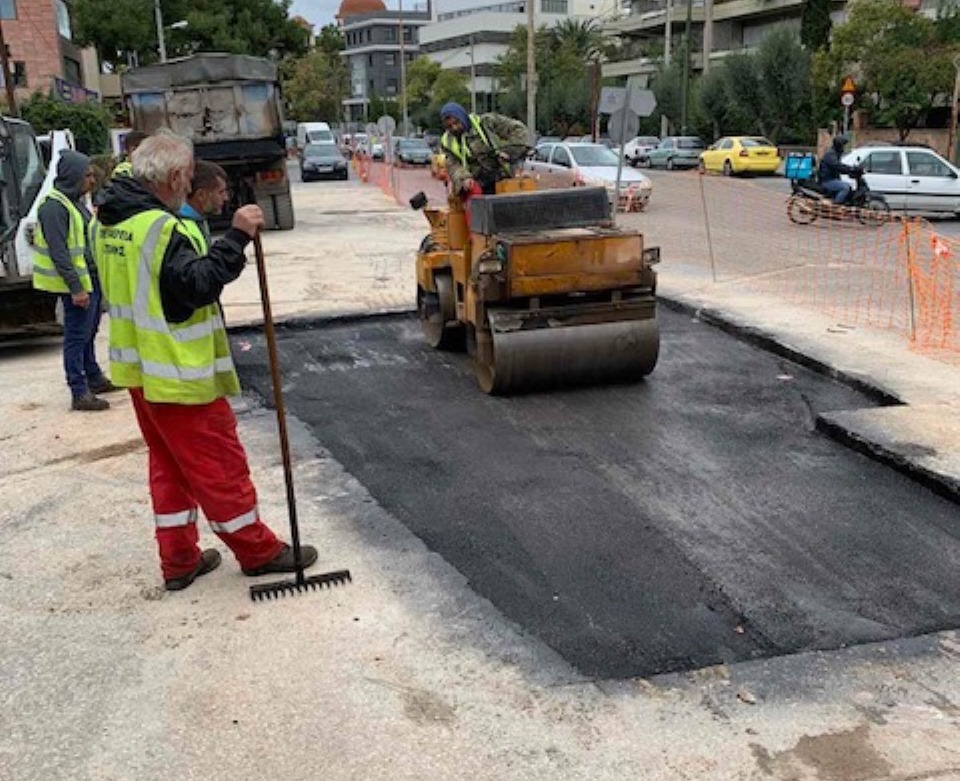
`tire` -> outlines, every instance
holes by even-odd
[[[666,169],[671,171],[675,170],[675,166],[673,158],[667,158],[666,163],[665,165]]]
[[[889,204],[882,196],[874,195],[868,195],[863,205],[857,209],[857,215],[858,219],[862,224],[875,227],[878,227],[890,221],[891,217]]]
[[[280,230],[292,230],[295,226],[295,217],[292,197],[288,189],[285,194],[277,195],[272,196],[276,228]]]
[[[723,175],[726,177],[731,177],[733,174],[733,169],[730,160],[725,160],[723,166]]]
[[[819,212],[818,205],[809,198],[798,195],[794,195],[789,198],[787,205],[787,214],[789,219],[794,223],[800,225],[807,225],[812,223],[819,217]]]

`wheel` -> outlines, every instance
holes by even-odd
[[[465,344],[465,334],[463,326],[456,322],[456,304],[454,294],[452,277],[449,271],[441,271],[434,274],[434,282],[436,286],[436,292],[428,291],[418,286],[418,314],[427,343],[437,349],[449,351],[463,351]]]
[[[673,158],[667,158],[666,163],[666,169],[669,170],[675,170],[675,166]]]
[[[788,201],[787,206],[787,213],[790,220],[796,224],[802,225],[806,225],[815,221],[819,215],[817,205],[811,199],[798,195],[792,195]]]
[[[883,197],[876,195],[868,195],[863,205],[857,209],[857,217],[862,224],[875,227],[879,227],[887,222],[891,219],[889,205]]]
[[[730,160],[725,160],[723,166],[723,174],[725,177],[729,177],[733,175],[733,171],[732,166]]]
[[[284,194],[271,196],[274,203],[274,212],[276,220],[276,228],[280,230],[290,230],[294,228],[295,224],[295,218],[292,197],[289,190]]]

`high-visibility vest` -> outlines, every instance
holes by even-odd
[[[117,164],[112,171],[111,178],[122,177],[133,177],[133,172],[132,163],[128,159]]]
[[[56,200],[66,208],[69,216],[69,225],[66,239],[68,252],[83,288],[88,293],[93,290],[90,272],[86,262],[85,254],[87,239],[83,215],[72,201],[57,189],[52,189],[44,199],[44,203],[49,199]],[[49,246],[43,231],[42,223],[38,221],[35,229],[33,241],[33,287],[47,292],[67,294],[71,292],[68,285],[56,268],[49,250]]]
[[[446,130],[441,139],[442,145],[457,157],[457,158],[464,167],[468,167],[468,161],[470,157],[470,150],[468,145],[458,137]],[[493,148],[485,132],[479,119],[476,115],[471,114],[469,118],[474,131],[478,134],[487,146]]]
[[[159,282],[162,261],[174,233],[178,232],[190,240],[198,254],[205,244],[199,244],[184,223],[165,211],[155,209],[142,212],[116,225],[97,225],[94,244],[110,318],[109,350],[112,382],[123,387],[142,387],[146,401],[196,405],[209,403],[224,396],[238,395],[240,388],[220,310],[215,303],[196,309],[189,319],[181,323],[168,323],[163,310]]]
[[[191,240],[198,255],[205,256],[209,250],[209,241],[199,221],[182,215],[180,219],[183,231]]]

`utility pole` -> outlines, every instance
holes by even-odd
[[[666,0],[665,13],[664,54],[664,68],[670,67],[671,59],[672,23],[671,13],[672,5],[672,0]],[[667,115],[661,112],[661,127],[660,132],[661,138],[666,137],[669,133],[669,123]]]
[[[950,128],[948,134],[948,159],[956,164],[958,162],[957,145],[957,138],[958,122],[960,110],[957,103],[960,103],[960,55],[956,55],[953,60],[955,71],[955,80],[951,108]]]
[[[536,0],[525,0],[527,15],[527,119],[528,135],[531,146],[535,144],[537,132],[536,125],[536,104],[537,82],[535,54],[535,4]]]
[[[9,65],[9,57],[3,33],[3,29],[2,22],[0,22],[0,65],[5,87],[8,106],[8,111],[11,116],[19,117],[19,112],[14,89],[13,78]]]
[[[476,76],[474,50],[474,35],[471,33],[469,38],[470,44],[469,54],[471,62],[470,69],[470,75],[471,107],[471,113],[476,114],[477,112],[476,93]]]
[[[400,81],[401,97],[402,119],[402,130],[401,132],[404,137],[409,135],[408,126],[408,109],[406,91],[405,37],[404,32],[402,0],[399,0],[399,25],[400,47]]]
[[[684,38],[684,52],[683,73],[681,91],[681,133],[685,134],[687,131],[687,123],[689,90],[691,47],[692,5],[692,0],[687,0],[687,11]]]
[[[703,74],[709,73],[710,63],[710,56],[712,51],[713,41],[713,10],[714,0],[704,0],[704,17],[702,59],[702,70]]]
[[[158,40],[158,46],[160,62],[167,62],[167,54],[165,42],[163,23],[160,0],[154,0],[155,19],[156,23]]]

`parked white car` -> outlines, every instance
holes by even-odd
[[[602,144],[581,142],[559,142],[555,143],[543,143],[537,146],[531,158],[524,163],[524,169],[540,182],[542,187],[601,186],[606,188],[611,205],[615,204],[618,155]],[[652,193],[652,184],[646,176],[624,164],[621,171],[621,195],[632,197],[635,208],[644,209]]]
[[[914,146],[870,146],[858,147],[841,158],[845,164],[862,166],[865,172],[865,180],[872,191],[883,195],[892,209],[914,212],[929,212],[952,213],[960,217],[960,169],[929,148]]]
[[[636,136],[628,141],[623,147],[624,156],[626,161],[635,166],[639,165],[641,160],[645,159],[645,153],[658,147],[660,143],[660,138],[653,136]]]

